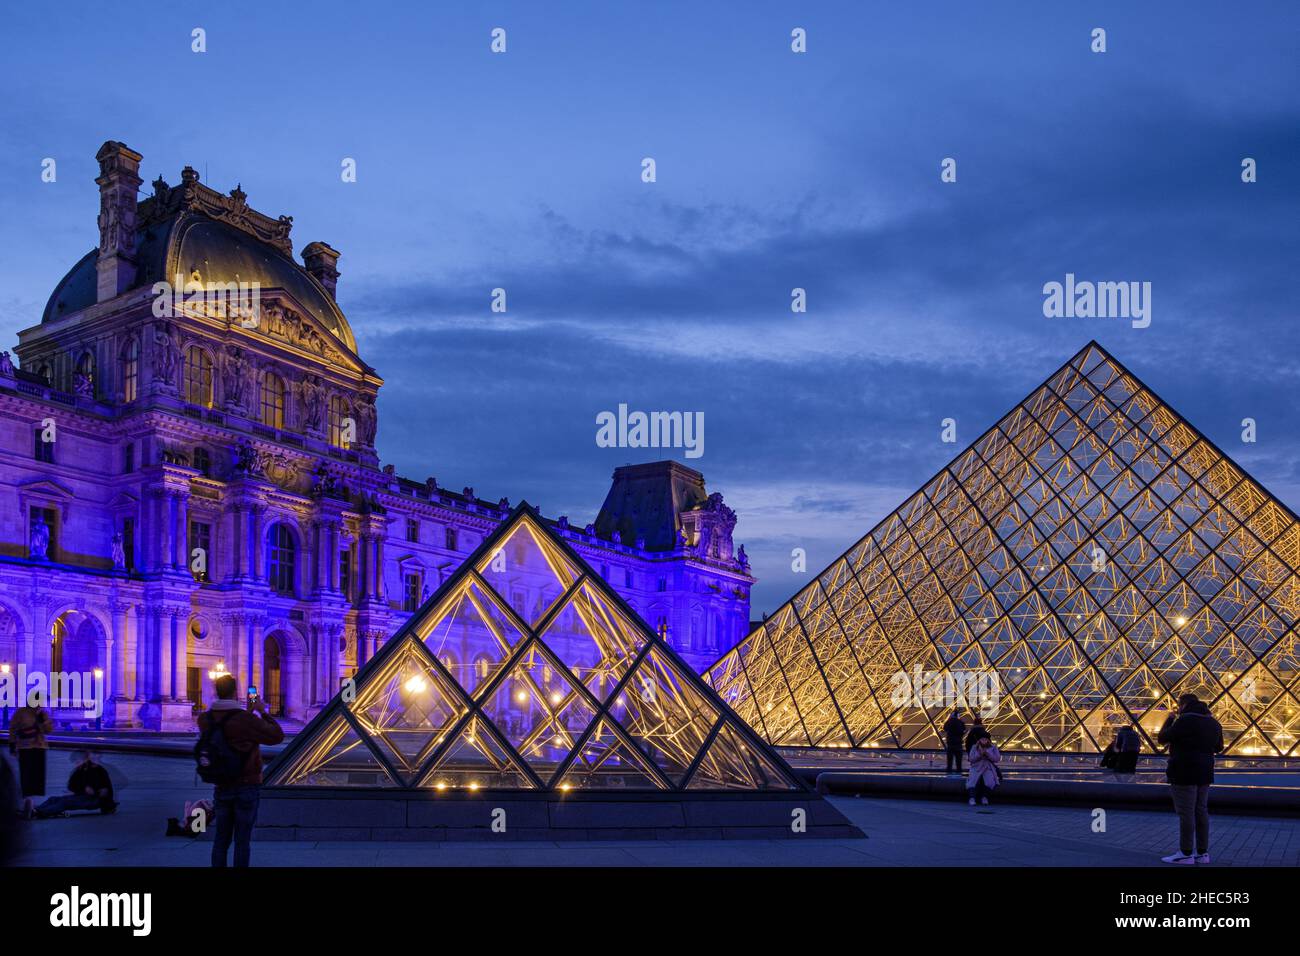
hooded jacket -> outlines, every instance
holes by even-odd
[[[1175,785],[1207,785],[1213,782],[1214,757],[1224,749],[1222,726],[1211,716],[1207,706],[1199,701],[1187,706],[1182,713],[1168,720],[1159,732],[1157,741],[1169,748],[1166,776],[1169,783]]]

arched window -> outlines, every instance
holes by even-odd
[[[137,339],[131,338],[125,344],[120,355],[120,364],[123,401],[127,403],[136,401],[138,397],[139,371],[139,343]]]
[[[329,444],[339,447],[347,447],[346,438],[351,436],[345,435],[345,421],[348,417],[348,408],[344,397],[338,394],[331,396],[329,404]]]
[[[211,359],[203,349],[195,344],[186,349],[183,383],[183,398],[188,403],[210,408],[213,404],[213,368]]]
[[[285,523],[276,523],[268,530],[267,547],[267,578],[269,586],[278,594],[291,595],[295,594],[295,541],[293,533]]]
[[[284,381],[277,375],[268,372],[263,379],[261,394],[261,420],[264,425],[279,429],[284,427],[285,407],[285,396],[286,390]]]
[[[95,393],[95,364],[93,355],[89,352],[84,352],[78,360],[76,368],[77,376],[76,389],[79,393],[84,387],[85,393],[93,397]]]

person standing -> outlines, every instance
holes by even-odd
[[[50,714],[41,706],[38,695],[33,692],[28,704],[15,710],[9,725],[9,748],[18,758],[21,793],[23,800],[21,815],[30,820],[34,815],[34,797],[45,796],[46,784],[46,764],[48,749],[47,735],[53,732],[54,726]]]
[[[974,806],[978,803],[982,805],[989,805],[989,794],[998,786],[999,780],[997,769],[1000,759],[1000,753],[985,731],[969,752],[970,770],[967,785],[969,805]]]
[[[1117,778],[1123,775],[1131,775],[1135,773],[1137,762],[1141,749],[1141,738],[1135,726],[1128,724],[1117,730],[1114,742],[1114,751],[1115,757],[1112,769]]]
[[[1177,713],[1169,715],[1157,737],[1158,743],[1168,746],[1169,753],[1166,774],[1179,824],[1180,852],[1162,858],[1162,862],[1179,865],[1206,864],[1210,863],[1208,796],[1213,777],[1215,755],[1224,749],[1222,726],[1211,715],[1208,707],[1193,694],[1185,694],[1180,697]]]
[[[965,751],[964,742],[966,726],[958,711],[954,710],[950,717],[943,726],[946,745],[946,773],[950,774],[955,773],[959,775],[963,772],[962,759]]]
[[[218,698],[198,719],[200,737],[195,749],[200,776],[214,785],[213,806],[216,819],[211,866],[226,868],[229,848],[234,839],[234,867],[248,867],[250,860],[250,842],[257,815],[262,777],[261,745],[279,744],[284,738],[283,728],[265,711],[265,705],[251,687],[245,707],[237,703],[237,680],[230,674],[221,674],[214,683]]]

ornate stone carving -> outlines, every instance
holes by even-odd
[[[153,366],[154,380],[172,388],[175,384],[175,376],[180,354],[173,330],[168,323],[164,323],[154,329],[153,346]]]
[[[305,430],[311,433],[319,434],[323,426],[326,398],[326,391],[319,377],[311,375],[306,375],[299,387],[302,413],[302,424]]]
[[[29,550],[29,557],[38,560],[48,560],[48,550],[50,539],[50,528],[38,514],[32,524],[30,533]]]
[[[181,210],[200,212],[212,218],[229,224],[275,247],[285,255],[292,258],[293,248],[291,238],[292,216],[270,217],[254,210],[247,204],[247,197],[238,184],[227,196],[200,183],[197,171],[187,166],[182,172],[182,183],[172,188],[160,177],[153,182],[154,194],[140,204],[139,213],[143,226],[160,221]],[[101,212],[101,231],[104,226]]]

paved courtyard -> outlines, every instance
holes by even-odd
[[[269,866],[477,865],[760,866],[1159,866],[1159,857],[1175,848],[1176,826],[1172,813],[1124,810],[1107,811],[1105,832],[1093,832],[1093,811],[1087,808],[1000,805],[976,810],[962,803],[842,797],[832,801],[869,836],[866,840],[640,841],[622,843],[398,844],[376,843],[254,843],[254,864]],[[164,837],[167,817],[182,815],[184,801],[209,795],[211,789],[195,784],[190,760],[176,757],[112,754],[103,759],[115,779],[121,808],[115,816],[90,815],[32,822],[19,864],[42,866],[206,866],[210,844],[185,837]],[[1300,866],[1300,820],[1216,815],[1213,821],[1213,866]],[[65,780],[71,766],[67,751],[50,752],[49,780],[53,786]]]

